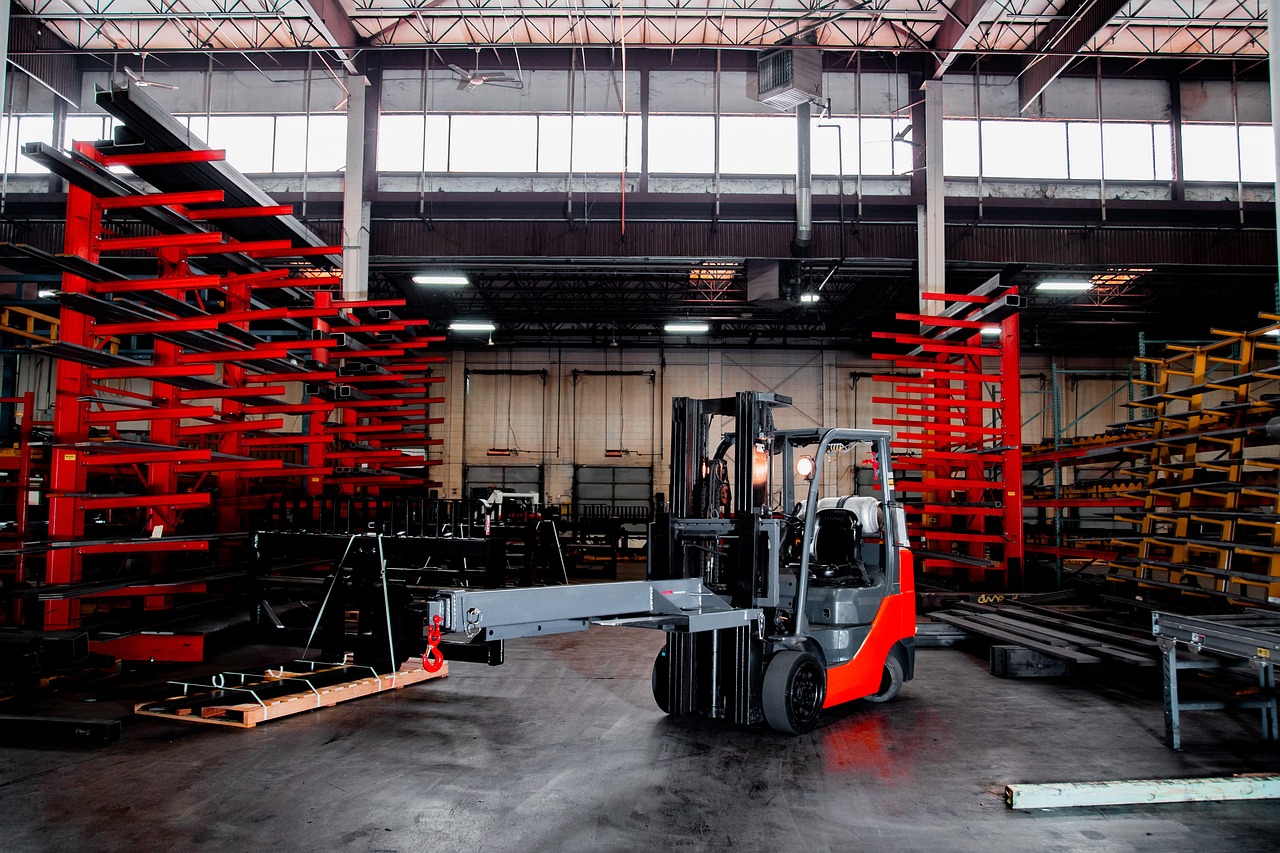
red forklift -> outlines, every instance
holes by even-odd
[[[501,643],[508,639],[587,629],[592,624],[653,628],[666,631],[666,643],[653,664],[652,683],[656,704],[670,716],[695,715],[747,725],[765,723],[781,733],[804,733],[818,726],[824,710],[860,699],[881,703],[892,699],[914,674],[915,632],[914,582],[903,509],[894,497],[888,432],[840,428],[776,429],[774,413],[792,400],[776,393],[742,392],[732,397],[673,399],[671,499],[660,506],[650,527],[648,573],[645,581],[502,590],[437,590],[422,612],[432,655],[441,634],[475,648],[465,659],[502,661]],[[873,463],[874,481],[863,486],[867,494],[822,494],[840,480],[854,481],[855,460]],[[849,468],[831,472],[833,462]]]

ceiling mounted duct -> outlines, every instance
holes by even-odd
[[[785,48],[759,53],[757,60],[757,100],[780,111],[790,110],[799,105],[820,97],[822,85],[822,51],[816,48],[804,49]]]

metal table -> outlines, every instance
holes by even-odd
[[[1280,656],[1280,614],[1259,611],[1225,615],[1192,617],[1163,612],[1153,612],[1153,633],[1162,652],[1163,690],[1166,742],[1172,748],[1181,749],[1180,713],[1189,710],[1220,710],[1228,708],[1256,708],[1261,710],[1262,736],[1264,740],[1280,740],[1274,663]],[[1180,702],[1178,695],[1177,672],[1187,669],[1216,669],[1249,665],[1258,672],[1259,698],[1232,702],[1220,701]],[[1177,651],[1180,644],[1196,657],[1178,660]]]

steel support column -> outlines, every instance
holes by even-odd
[[[365,76],[351,74],[347,78],[347,107],[346,168],[344,178],[342,242],[343,254],[343,291],[345,299],[360,300],[366,298],[368,288],[369,232],[368,228],[370,207],[364,199],[366,96],[369,81]]]
[[[945,292],[945,230],[944,189],[942,169],[942,129],[943,125],[942,82],[938,80],[924,81],[922,88],[924,96],[925,202],[920,222],[923,233],[919,263],[919,287],[922,292]],[[927,306],[922,296],[919,303],[920,313],[926,313]]]

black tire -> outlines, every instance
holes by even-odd
[[[875,693],[866,697],[867,702],[882,703],[890,701],[897,696],[904,682],[904,674],[902,664],[894,654],[890,653],[886,660],[879,690]]]
[[[661,711],[665,714],[670,714],[669,699],[670,668],[669,659],[665,646],[656,656],[651,675],[651,685],[655,701]]]
[[[769,726],[777,731],[789,734],[798,734],[811,731],[817,726],[825,698],[826,672],[818,658],[811,653],[792,650],[784,650],[775,654],[767,663],[762,688],[762,702],[765,719]]]

